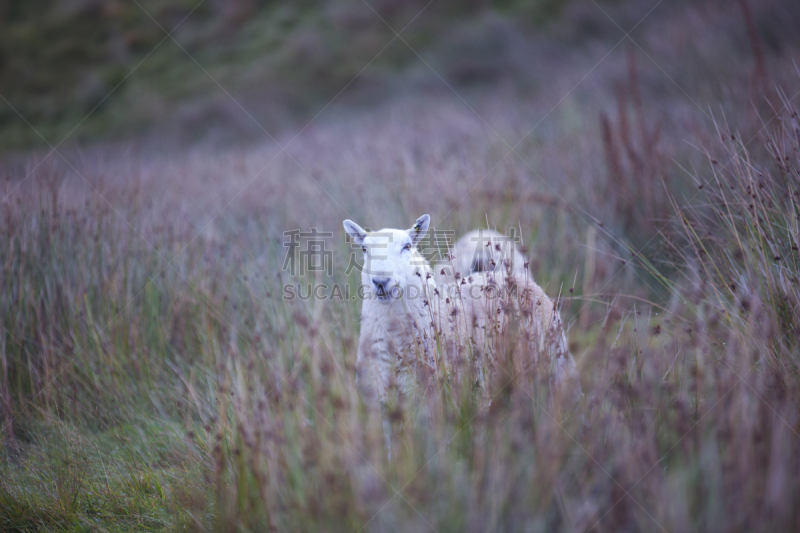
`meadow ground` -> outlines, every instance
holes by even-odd
[[[2,162],[0,240],[0,530],[7,531],[423,531],[795,531],[800,529],[800,287],[800,122],[797,112],[799,41],[780,28],[798,12],[783,2],[766,2],[752,14],[709,3],[678,3],[624,36],[653,6],[608,10],[622,28],[610,44],[599,39],[564,52],[543,38],[532,89],[501,82],[466,89],[435,76],[420,89],[372,105],[334,104],[309,124],[274,136],[258,128],[258,140],[241,145],[209,139],[189,145],[156,134],[123,143],[76,144],[6,156]],[[486,406],[469,381],[442,380],[418,400],[391,413],[397,431],[393,460],[387,460],[380,421],[369,414],[355,391],[354,373],[360,304],[355,298],[284,298],[287,286],[358,287],[340,221],[348,217],[367,227],[408,227],[422,213],[431,213],[433,228],[458,236],[479,225],[517,229],[528,251],[533,278],[561,305],[586,400],[563,413],[548,403],[548,379],[540,368],[514,373],[516,353],[501,353]],[[286,268],[286,231],[322,231],[332,271],[291,271]],[[584,17],[581,6],[568,14],[576,24]],[[500,34],[513,27],[493,18]]]

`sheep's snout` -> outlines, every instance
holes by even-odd
[[[394,297],[397,287],[392,285],[390,277],[373,277],[372,281],[375,291],[376,298],[381,301],[388,301]]]

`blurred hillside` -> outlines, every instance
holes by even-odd
[[[0,94],[54,145],[88,114],[92,114],[75,134],[80,138],[119,136],[165,118],[176,118],[193,132],[199,123],[240,129],[242,118],[212,99],[224,87],[254,104],[246,106],[262,121],[278,123],[330,99],[370,64],[373,70],[360,78],[356,87],[378,93],[387,88],[387,75],[403,70],[416,56],[410,47],[423,52],[466,44],[446,73],[458,82],[491,81],[508,74],[511,38],[503,29],[477,20],[492,14],[505,20],[511,18],[524,27],[540,27],[559,13],[565,2],[558,0],[488,2],[480,0],[432,2],[420,1],[374,0],[368,4],[353,0],[277,2],[262,0],[132,0],[125,1],[61,0],[41,1],[1,0],[0,9]],[[8,104],[0,108],[0,149],[40,145],[40,140]],[[446,35],[449,30],[466,24],[477,25],[475,36]],[[399,30],[409,46],[394,37],[392,28]]]
[[[348,0],[279,2],[264,0],[50,0],[46,1],[0,0],[0,111],[0,150],[47,146],[25,120],[54,146],[68,135],[71,140],[114,140],[147,129],[194,141],[212,132],[217,137],[240,140],[263,135],[262,126],[274,134],[302,117],[312,116],[335,97],[338,103],[377,103],[400,93],[443,91],[442,79],[456,88],[508,88],[521,97],[533,95],[565,65],[587,61],[598,42],[611,46],[657,2],[612,2],[604,5],[612,19],[590,3],[561,0],[434,0]],[[687,41],[675,49],[682,54],[681,83],[692,83],[702,71],[704,77],[721,77],[751,51],[741,16],[733,27],[726,23],[714,29],[715,45],[702,65]],[[752,7],[754,24],[768,55],[778,54],[796,39],[800,18],[795,2],[766,1]],[[710,22],[724,3],[675,1],[659,5],[658,15],[634,33],[640,33],[676,11],[711,9]],[[699,38],[703,35],[682,35],[674,40]]]

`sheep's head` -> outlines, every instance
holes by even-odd
[[[473,272],[487,272],[498,271],[505,274],[507,268],[518,274],[524,275],[527,270],[527,261],[516,241],[510,236],[487,229],[478,229],[470,232],[457,241],[454,247],[454,254],[457,261],[455,269],[463,275]]]
[[[371,298],[384,303],[388,303],[403,297],[419,297],[423,280],[426,274],[424,258],[417,252],[417,245],[427,233],[431,218],[427,214],[418,218],[414,225],[409,230],[384,229],[374,232],[368,232],[351,220],[345,220],[343,224],[346,232],[361,249],[364,255],[364,266],[362,270],[362,284],[365,298]]]

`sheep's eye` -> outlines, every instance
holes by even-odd
[[[411,245],[409,242],[408,245],[407,243],[403,249],[406,250],[411,250]]]

